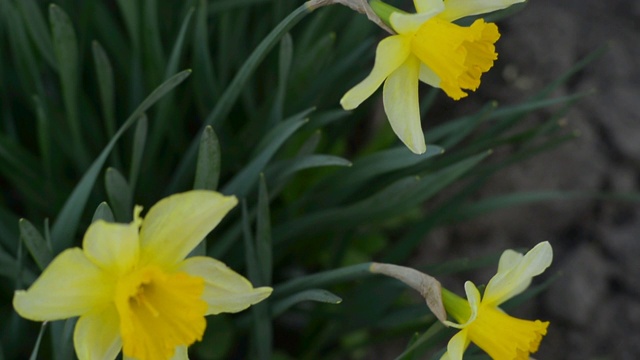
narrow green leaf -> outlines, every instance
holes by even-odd
[[[92,219],[92,223],[98,220],[103,220],[107,222],[115,222],[115,219],[112,211],[108,204],[105,202],[103,202],[98,205]]]
[[[364,199],[352,204],[328,209],[314,213],[280,224],[274,231],[275,244],[281,244],[312,229],[315,233],[322,231],[345,229],[352,229],[361,224],[375,223],[377,221],[392,219],[413,208],[445,187],[467,172],[485,158],[490,152],[486,152],[468,158],[436,172],[430,174],[422,178],[411,176],[400,179],[383,189]]]
[[[395,360],[407,360],[412,359],[414,352],[419,352],[423,349],[429,346],[432,346],[444,340],[448,336],[454,333],[452,332],[456,329],[447,331],[444,325],[439,322],[435,322],[430,328],[421,335],[402,353]]]
[[[272,274],[273,268],[272,251],[271,224],[269,204],[269,195],[267,189],[267,187],[263,173],[260,176],[258,198],[256,228],[256,249],[259,256],[257,259],[259,263],[262,281],[258,286],[269,286],[272,282]]]
[[[428,145],[425,153],[418,155],[411,152],[404,146],[394,148],[377,152],[355,160],[352,167],[344,170],[331,177],[327,182],[332,183],[343,188],[346,188],[369,181],[380,176],[391,172],[410,167],[435,156],[440,155],[444,153],[444,149],[436,145]]]
[[[148,121],[147,116],[143,114],[137,124],[136,127],[133,139],[132,152],[129,175],[129,185],[131,189],[131,193],[133,194],[139,175],[142,164],[142,160],[146,142],[148,130]]]
[[[44,17],[35,1],[33,0],[19,0],[17,3],[25,24],[30,36],[43,57],[53,69],[57,68],[56,60],[53,49],[53,45],[51,40],[51,36],[47,27]]]
[[[82,178],[71,194],[60,212],[52,230],[52,242],[54,253],[58,253],[72,244],[74,239],[74,235],[78,227],[82,213],[94,184],[105,161],[115,144],[126,130],[138,120],[146,110],[190,75],[190,71],[186,70],[175,75],[156,88],[138,107],[125,122],[111,139],[110,141]]]
[[[231,179],[223,189],[222,192],[226,194],[234,194],[241,197],[246,196],[255,182],[258,180],[258,176],[282,144],[298,129],[308,120],[299,118],[293,118],[283,122],[274,128],[270,133],[266,135],[265,139],[269,139],[268,145],[264,148],[260,154],[256,157],[239,172],[236,176]]]
[[[216,106],[210,114],[206,118],[203,126],[210,125],[216,128],[227,116],[251,76],[270,51],[281,39],[286,33],[311,11],[306,4],[302,4],[278,24],[256,48],[242,66],[216,104]],[[182,158],[173,180],[169,188],[169,192],[179,188],[180,184],[184,184],[186,176],[191,173],[190,169],[193,169],[199,143],[197,139],[194,139]]]
[[[113,71],[111,63],[106,53],[100,44],[95,40],[92,44],[92,49],[98,84],[98,87],[100,95],[103,118],[108,137],[113,137],[116,130],[114,92],[114,86]]]
[[[213,66],[214,62],[211,57],[210,51],[209,30],[207,22],[207,9],[210,3],[205,0],[199,0],[198,4],[193,37],[193,70],[200,75],[195,78],[193,83],[201,116],[205,116],[210,110],[210,106],[212,99],[218,99],[220,95],[220,91],[217,80],[214,75],[214,71]]]
[[[52,154],[52,141],[51,137],[52,135],[51,120],[48,116],[43,103],[38,96],[34,96],[33,99],[36,110],[37,126],[38,142],[42,159],[43,168],[47,178],[51,180],[53,171]]]
[[[140,47],[141,36],[140,27],[140,19],[138,7],[140,2],[125,0],[117,0],[118,7],[119,7],[123,17],[130,39],[133,44],[134,49],[134,53],[139,53]]]
[[[53,258],[52,250],[40,233],[27,219],[20,219],[19,223],[20,233],[20,238],[32,256],[39,268],[43,270],[46,268]]]
[[[285,298],[274,303],[272,311],[273,317],[277,317],[293,306],[301,302],[312,301],[333,304],[339,304],[342,302],[342,298],[326,290],[320,289],[309,289],[311,290],[306,290]]]
[[[202,135],[196,169],[194,184],[194,189],[216,190],[217,188],[220,175],[221,157],[220,145],[216,134],[211,126],[206,126]]]
[[[336,269],[328,270],[323,272],[319,272],[311,275],[301,276],[277,285],[274,287],[274,291],[271,297],[273,299],[282,299],[308,289],[323,287],[367,277],[372,275],[369,269],[372,263],[364,263]]]
[[[331,155],[313,154],[314,155],[300,156],[279,164],[275,164],[267,169],[268,178],[273,178],[273,183],[278,183],[283,181],[290,176],[302,170],[318,167],[334,166],[347,167],[353,166],[349,160],[336,156]]]
[[[116,222],[127,223],[132,220],[132,211],[133,207],[132,202],[132,195],[131,188],[122,174],[116,168],[108,168],[105,175],[105,187],[111,208],[113,210]]]
[[[168,130],[171,124],[170,121],[174,117],[176,107],[172,95],[159,103],[159,109],[156,114],[155,121],[155,125],[151,131],[149,139],[148,153],[150,158],[155,158],[162,144],[166,139],[167,134],[172,135],[174,132]],[[180,59],[184,48],[186,35],[194,10],[192,7],[188,12],[182,24],[178,35],[176,39],[168,62],[165,71],[165,77],[168,78],[177,71]],[[194,66],[196,73],[200,72],[198,68]],[[198,82],[200,77],[199,75],[195,81]]]
[[[29,359],[32,360],[37,360],[38,358],[38,354],[40,347],[41,341],[47,326],[48,322],[46,321],[42,323],[37,339]]]
[[[288,82],[288,78],[291,66],[293,51],[293,43],[290,33],[285,34],[280,43],[278,77],[278,85],[275,98],[273,102],[273,105],[269,119],[266,123],[268,124],[267,129],[283,119],[283,111]]]
[[[61,84],[64,104],[66,111],[66,115],[70,131],[70,137],[73,145],[77,163],[83,168],[89,163],[89,156],[82,132],[79,116],[79,107],[78,103],[79,87],[79,76],[81,72],[79,61],[78,48],[76,36],[71,20],[63,10],[55,4],[49,5],[49,17],[51,25],[54,52],[56,57]]]
[[[271,359],[272,337],[272,332],[268,310],[268,302],[264,301],[251,307],[251,311],[253,319],[251,348],[251,352],[260,359]],[[260,267],[260,262],[257,255],[255,243],[250,228],[250,216],[247,209],[246,201],[242,199],[242,224],[246,264],[249,280],[254,284],[260,284],[263,280]]]
[[[162,35],[160,31],[157,0],[146,0],[142,2],[142,27],[141,36],[144,49],[144,56],[145,70],[148,79],[155,82],[163,80],[163,74],[166,68],[164,51],[162,45]]]

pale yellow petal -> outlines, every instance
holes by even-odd
[[[429,6],[425,6],[425,11],[420,11],[417,13],[403,13],[395,12],[390,15],[390,23],[392,27],[397,33],[411,35],[417,31],[420,26],[430,19],[441,13],[444,9],[444,5],[442,1],[428,1],[430,2]]]
[[[122,343],[119,331],[119,317],[115,307],[113,305],[109,305],[101,310],[88,313],[80,317],[76,325],[74,332],[74,344],[78,358],[81,360],[114,360],[122,348]]]
[[[530,285],[532,278],[542,273],[552,263],[553,253],[552,248],[549,242],[541,242],[524,255],[519,262],[504,272],[498,272],[488,283],[484,293],[483,304],[497,306],[509,299],[521,293]]]
[[[193,276],[202,277],[205,281],[205,287],[203,298],[208,304],[208,308],[207,315],[222,313],[233,313],[241,311],[265,299],[271,294],[272,290],[270,287],[266,287],[254,288],[252,284],[245,278],[234,271],[218,260],[206,257],[192,257],[184,261],[177,270],[183,271]]]
[[[447,347],[447,351],[441,359],[454,360],[462,360],[464,352],[469,343],[468,335],[466,330],[462,330],[452,337],[448,343]]]
[[[414,4],[417,13],[421,13],[430,11],[434,9],[442,9],[443,7],[443,1],[441,0],[414,0]]]
[[[425,65],[421,63],[420,69],[419,80],[433,87],[440,88],[441,79],[438,76],[435,72]]]
[[[114,286],[110,278],[85,256],[81,248],[70,248],[59,254],[50,264],[28,290],[20,290],[15,292],[12,305],[21,317],[37,321],[58,320],[82,315],[94,309],[102,308],[110,301]]]
[[[185,258],[222,219],[237,203],[237,199],[233,196],[226,196],[214,191],[195,190],[170,196],[161,200],[152,207],[143,221],[140,231],[140,265],[153,264],[167,268],[172,267]]]
[[[483,14],[507,8],[512,5],[526,1],[527,0],[445,0],[445,10],[439,14],[438,17],[449,21],[453,21],[465,17],[474,15]]]
[[[86,256],[94,263],[107,272],[115,276],[119,276],[130,271],[136,266],[139,256],[138,226],[134,223],[124,224],[108,223],[99,219],[91,225],[85,234],[83,241],[83,248]]]
[[[187,360],[189,359],[188,354],[188,348],[185,346],[179,346],[175,348],[177,349],[176,350],[171,360]]]
[[[354,109],[373,94],[390,74],[400,66],[402,65],[410,53],[410,38],[399,35],[390,36],[382,40],[377,46],[376,55],[374,66],[370,74],[362,81],[347,92],[339,102],[345,110],[350,110]]]
[[[520,263],[524,255],[513,250],[509,249],[504,251],[500,258],[498,266],[497,274],[505,273],[515,267],[519,263]]]
[[[404,64],[391,74],[385,83],[384,87],[383,96],[384,108],[392,128],[401,141],[413,152],[420,155],[426,151],[426,147],[421,125],[418,94],[419,72],[420,64],[418,59],[414,56],[409,56]]]

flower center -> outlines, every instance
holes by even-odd
[[[481,348],[494,359],[529,359],[529,354],[536,352],[543,337],[546,333],[549,322],[543,322],[539,320],[532,321],[520,319],[511,316],[492,306],[483,306],[481,305],[476,319],[466,327],[469,335],[469,339]]]
[[[468,95],[461,89],[476,90],[480,84],[480,78],[482,74],[490,69],[497,58],[494,45],[500,36],[497,26],[492,23],[485,23],[483,19],[478,19],[470,27],[462,27],[436,17],[425,22],[418,30],[413,37],[411,47],[414,54],[440,78],[440,87],[452,98],[457,100]]]
[[[127,356],[140,360],[153,359],[170,359],[173,355],[177,346],[188,346],[202,338],[206,325],[204,316],[208,305],[201,299],[204,289],[204,280],[198,277],[194,277],[182,272],[169,274],[165,273],[155,266],[148,266],[130,273],[119,280],[116,289],[115,302],[120,318],[120,328],[123,344],[123,353]]]

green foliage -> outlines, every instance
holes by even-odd
[[[47,5],[33,0],[0,0],[0,183],[0,310],[4,315],[0,322],[0,358],[70,358],[72,320],[39,327],[18,318],[10,307],[13,290],[28,287],[58,252],[81,243],[82,235],[92,220],[131,222],[134,203],[148,207],[166,195],[194,188],[211,189],[238,196],[242,203],[194,253],[214,256],[245,275],[257,286],[274,286],[273,296],[243,315],[211,317],[203,342],[193,347],[192,358],[352,358],[364,354],[369,346],[394,338],[412,339],[402,360],[439,348],[448,334],[424,306],[408,298],[406,289],[395,281],[371,276],[367,268],[373,259],[402,263],[408,260],[428,233],[439,226],[469,219],[499,208],[560,197],[555,193],[513,194],[473,202],[473,196],[489,178],[510,165],[556,147],[575,137],[558,123],[567,108],[586,94],[550,98],[551,91],[588,63],[591,57],[527,102],[499,107],[492,102],[476,113],[429,127],[427,153],[415,156],[397,142],[388,125],[373,127],[375,97],[350,115],[339,108],[340,96],[369,72],[378,31],[368,20],[344,7],[327,7],[312,13],[298,2],[254,0],[128,1],[107,2],[92,0]],[[496,264],[497,257],[476,260],[460,259],[430,266],[431,274],[455,272]],[[554,112],[545,123],[522,126],[522,120],[533,111],[545,108]],[[491,160],[492,149],[512,149],[508,156]],[[437,99],[432,90],[424,95],[422,110]],[[421,204],[439,195],[437,206],[425,208]]]

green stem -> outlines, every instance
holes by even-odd
[[[454,319],[460,323],[463,323],[467,321],[471,315],[471,309],[469,305],[468,301],[454,293],[442,287],[442,299],[446,310]]]
[[[322,288],[337,283],[349,281],[368,276],[373,274],[369,270],[371,263],[364,263],[319,273],[294,279],[279,285],[276,285],[272,298],[280,298],[304,290],[314,288]]]
[[[406,12],[395,7],[385,3],[380,0],[371,0],[369,4],[378,17],[388,26],[392,28],[390,21],[391,14],[395,12],[400,13],[406,13]]]

